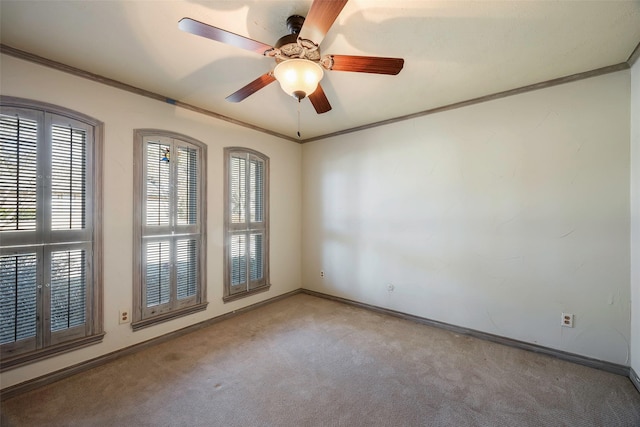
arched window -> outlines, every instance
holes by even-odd
[[[171,132],[155,130],[136,130],[135,134],[134,161],[136,168],[134,179],[135,202],[134,267],[134,287],[133,330],[206,309],[206,298],[206,145],[186,136]]]
[[[103,332],[102,291],[102,226],[99,220],[102,215],[102,123],[83,114],[52,105],[17,98],[0,97],[0,337],[2,368],[19,365],[102,340]]]
[[[269,289],[269,208],[269,158],[261,153],[245,148],[231,147],[225,149],[225,285],[223,301],[229,301]]]

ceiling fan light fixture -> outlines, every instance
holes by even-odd
[[[322,67],[318,64],[312,61],[305,59],[290,59],[279,63],[274,70],[274,75],[284,92],[295,98],[299,101],[305,97],[312,94],[316,89],[324,73]]]

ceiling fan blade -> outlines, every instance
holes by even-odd
[[[227,97],[226,96],[226,100],[232,102],[239,102],[243,100],[259,90],[265,87],[276,80],[274,76],[269,72],[259,77],[255,80],[245,86]]]
[[[382,74],[396,75],[402,70],[404,63],[404,59],[400,58],[373,57],[365,56],[334,55],[329,55],[332,60],[332,64],[329,70],[340,71],[345,71]]]
[[[346,4],[348,0],[314,0],[304,22],[299,34],[299,38],[310,40],[319,45]]]
[[[180,30],[196,35],[224,43],[263,55],[267,51],[274,48],[266,44],[237,34],[185,17],[180,20],[178,25]]]
[[[332,109],[332,108],[320,84],[317,88],[310,96],[309,94],[309,99],[318,114],[326,113]]]

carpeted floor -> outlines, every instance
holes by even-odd
[[[2,426],[475,426],[640,426],[640,395],[628,378],[541,355],[476,339],[305,294],[298,294],[50,385],[2,402]]]

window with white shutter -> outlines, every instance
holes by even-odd
[[[268,236],[268,180],[269,160],[267,156],[250,149],[233,147],[225,149],[225,287],[223,301],[229,301],[269,289]]]
[[[206,224],[205,206],[206,188],[206,145],[186,136],[166,131],[152,130],[136,130],[134,137],[134,161],[136,166],[134,214],[135,218],[134,255],[134,305],[132,326],[134,330],[202,310],[206,308],[205,266]]]
[[[94,119],[63,108],[18,98],[2,97],[0,115],[0,344],[2,369],[19,365],[77,347],[100,341],[102,337],[102,264],[101,225],[95,219],[101,216],[101,182],[102,124]]]

